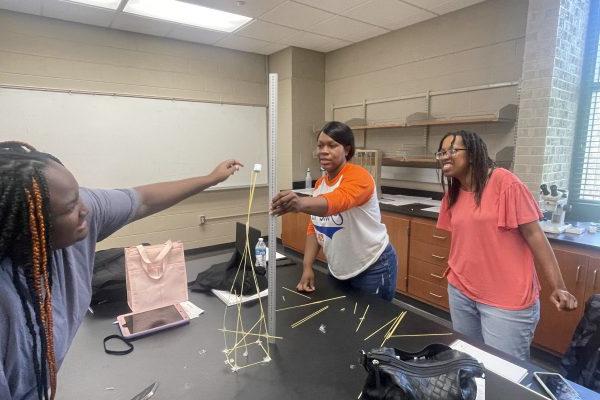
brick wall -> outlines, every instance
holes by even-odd
[[[567,188],[568,184],[579,93],[585,36],[589,7],[589,0],[529,0],[528,12],[516,146],[515,166],[514,170],[533,192],[537,192],[541,183],[555,184],[562,188]]]

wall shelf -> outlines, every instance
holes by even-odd
[[[365,124],[350,126],[354,130],[364,130],[421,127],[445,125],[459,125],[485,123],[515,123],[517,116],[517,105],[513,104],[508,104],[494,113],[477,115],[472,115],[449,117],[435,118],[427,117],[427,113],[416,113],[412,114],[406,118],[406,122],[371,124]]]
[[[437,118],[427,118],[426,113],[417,113],[410,115],[407,119],[406,126],[425,126],[448,125],[474,124],[481,123],[512,123],[516,122],[517,116],[517,105],[513,104],[508,104],[494,113],[477,115],[472,115]]]
[[[406,159],[394,158],[382,158],[382,166],[406,167],[421,168],[438,168],[437,161],[432,158],[410,158]]]
[[[402,128],[409,126],[405,123],[383,123],[381,124],[361,125],[353,126],[349,126],[354,130],[362,130],[381,129]]]
[[[332,115],[332,120],[336,120],[336,110],[347,109],[352,109],[360,110],[360,114],[352,111],[354,118],[344,119],[347,125],[357,133],[362,133],[362,147],[368,149],[367,139],[379,130],[390,129],[399,130],[412,127],[411,138],[421,129],[423,133],[423,145],[425,152],[420,149],[410,153],[412,157],[385,157],[381,159],[383,166],[407,167],[416,168],[438,168],[438,163],[433,157],[429,158],[430,144],[430,131],[432,126],[455,127],[463,125],[484,124],[499,124],[499,130],[513,131],[518,117],[518,105],[513,103],[519,101],[518,90],[520,81],[508,81],[495,83],[441,90],[427,90],[419,93],[407,94],[395,97],[380,98],[345,104],[331,105]],[[431,101],[438,96],[443,96],[510,88],[516,88],[516,96],[511,99],[501,96],[502,100],[492,97],[493,102],[483,99],[484,103],[477,102],[480,97],[472,98],[471,103],[476,104],[480,110],[475,111],[466,107],[463,111],[456,107],[437,109],[436,103]],[[382,114],[378,114],[378,120],[369,121],[369,107],[377,104],[402,102],[407,100],[412,102],[409,109],[399,107],[388,120],[381,120]],[[513,151],[503,155],[497,154],[498,165],[511,167],[514,156]],[[451,115],[455,112],[472,112],[472,114],[460,115]],[[418,104],[421,99],[423,103],[422,109]],[[447,98],[442,104],[449,104]],[[465,103],[462,101],[453,105],[459,105]],[[407,112],[417,111],[407,116]],[[439,128],[435,133],[441,133]],[[313,130],[318,133],[314,125]],[[393,106],[387,108],[394,110]]]

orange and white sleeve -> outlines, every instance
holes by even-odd
[[[365,170],[359,167],[351,170],[344,175],[343,179],[338,188],[331,192],[321,195],[327,200],[328,206],[327,215],[333,215],[364,204],[370,199],[374,192],[374,181],[370,174]]]
[[[315,229],[313,224],[311,220],[309,220],[307,227],[307,236],[310,236],[315,235]]]

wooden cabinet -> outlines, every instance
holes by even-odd
[[[447,281],[444,275],[447,267],[451,237],[449,232],[438,230],[435,226],[437,221],[413,218],[411,222],[410,243],[408,270],[408,290],[409,294],[427,303],[447,310],[449,307],[447,289]]]
[[[303,253],[305,248],[306,236],[307,227],[310,219],[309,215],[302,213],[289,213],[282,216],[282,239],[283,245],[292,249],[300,253]],[[323,262],[327,262],[321,248],[316,258]]]
[[[298,213],[288,213],[282,216],[282,241],[285,246],[299,252],[303,253],[305,244],[307,223],[309,219],[307,215]]]
[[[382,212],[382,221],[386,226],[388,234],[390,239],[390,243],[394,246],[397,256],[397,277],[396,290],[402,292],[407,292],[408,288],[408,267],[409,245],[409,237],[410,219],[401,217],[398,213]]]
[[[588,268],[588,272],[586,282],[586,288],[585,301],[593,294],[600,293],[600,276],[600,254],[595,254],[589,258]],[[583,304],[580,305],[583,311]]]
[[[587,255],[566,250],[554,245],[554,250],[566,287],[577,299],[579,306],[576,310],[570,312],[558,311],[549,298],[551,291],[550,285],[541,270],[537,268],[541,286],[540,299],[540,319],[534,337],[534,344],[545,349],[558,354],[562,354],[566,351],[578,322],[581,318],[586,297],[585,297],[589,258]]]

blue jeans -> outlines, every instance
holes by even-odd
[[[540,310],[539,299],[531,307],[521,310],[507,310],[473,301],[449,283],[448,288],[450,312],[454,330],[471,338],[479,340],[490,346],[523,360],[529,359],[530,353],[530,347],[536,327],[540,317]]]
[[[397,267],[397,256],[394,248],[390,243],[388,245],[377,261],[360,274],[348,280],[349,284],[353,287],[365,292],[378,295],[386,300],[391,301],[394,297],[396,285]]]

